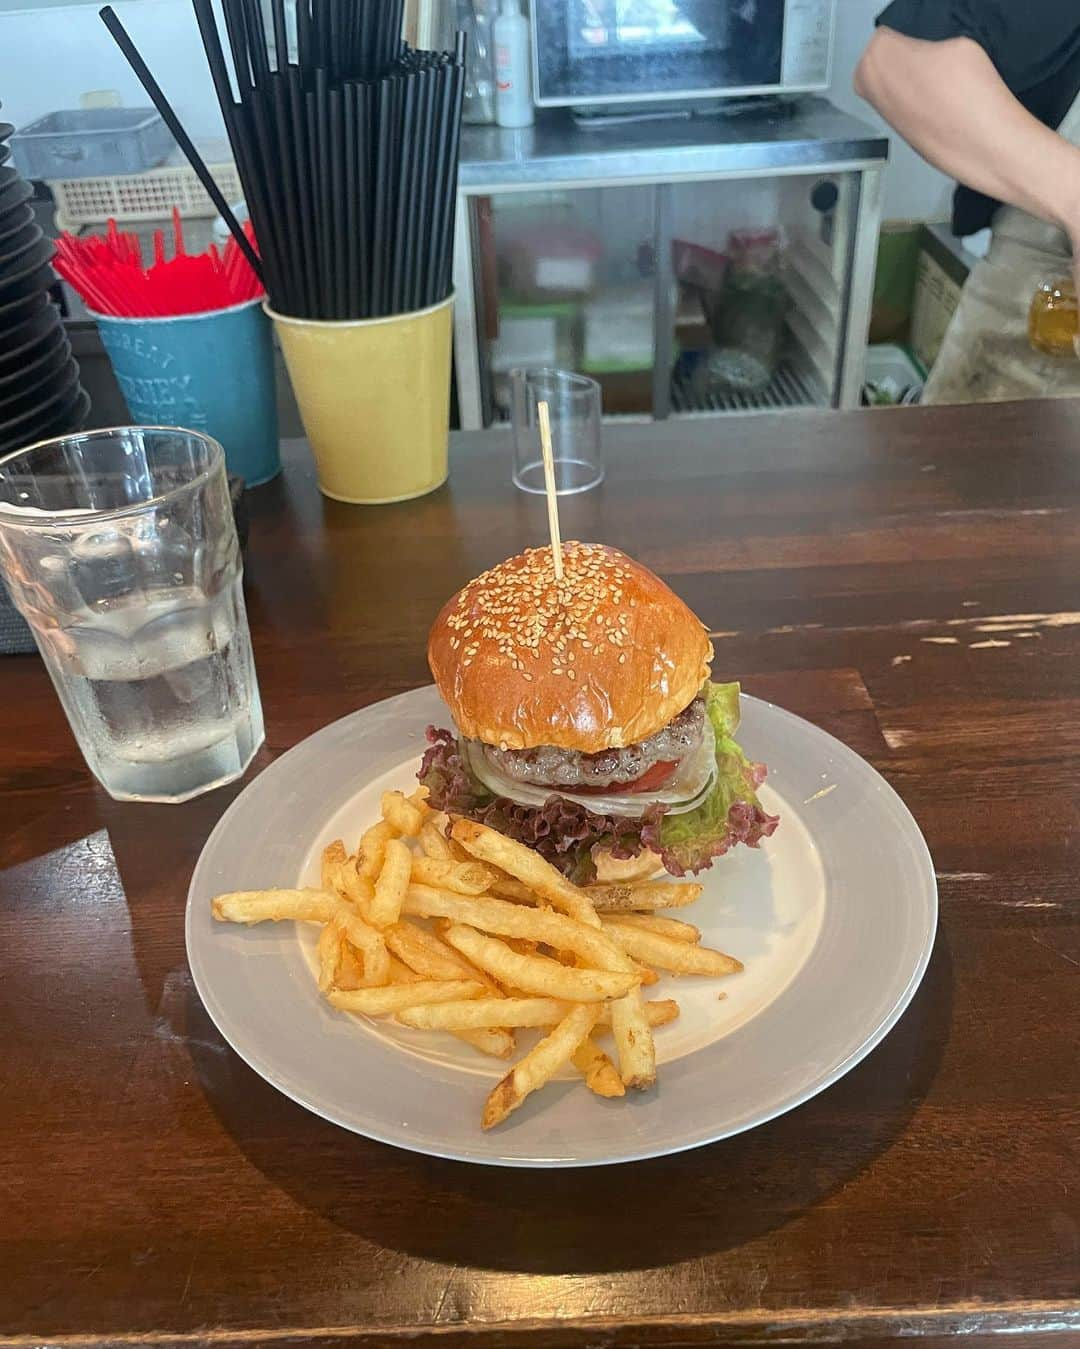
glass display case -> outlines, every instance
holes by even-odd
[[[508,417],[508,375],[515,366],[553,365],[593,376],[603,387],[605,415],[659,418],[761,408],[857,405],[879,222],[878,182],[887,144],[816,98],[810,111],[770,117],[649,123],[585,131],[564,114],[541,114],[536,127],[519,133],[469,127],[464,135],[455,273],[457,393],[463,427],[489,425]]]

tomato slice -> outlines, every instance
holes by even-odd
[[[571,789],[576,794],[596,795],[603,794],[611,795],[642,794],[662,789],[673,778],[678,767],[677,761],[660,761],[653,765],[637,779],[629,783],[623,784],[616,783],[605,786],[578,786]]]

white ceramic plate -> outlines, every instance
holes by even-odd
[[[857,1064],[896,1023],[920,983],[933,945],[937,908],[934,868],[919,829],[898,796],[866,762],[822,730],[772,705],[745,696],[739,738],[749,756],[770,766],[762,806],[781,815],[779,830],[756,851],[740,846],[702,875],[704,893],[681,914],[702,928],[704,942],[735,954],[746,964],[744,973],[721,980],[664,977],[647,995],[679,998],[680,1020],[657,1031],[658,1088],[611,1102],[595,1097],[570,1076],[536,1094],[502,1126],[483,1134],[478,1121],[485,1094],[507,1067],[450,1038],[338,1013],[318,997],[313,975],[315,928],[286,922],[247,928],[216,923],[209,912],[212,895],[230,890],[317,883],[321,847],[342,836],[351,850],[363,828],[376,819],[382,790],[412,787],[427,724],[450,724],[436,690],[426,687],[369,707],[326,727],[277,760],[246,788],[220,820],[202,852],[190,886],[186,920],[187,953],[197,990],[221,1034],[256,1072],[306,1108],[348,1129],[407,1149],[471,1162],[529,1167],[584,1166],[649,1158],[705,1144],[758,1125],[807,1100]]]

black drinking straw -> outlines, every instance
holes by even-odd
[[[262,254],[261,260],[264,283],[271,299],[280,298],[281,286],[276,257],[265,226],[270,214],[266,204],[265,185],[257,171],[249,125],[243,103],[233,104],[225,58],[212,8],[212,0],[194,0],[195,13],[230,142],[245,190],[245,198]],[[243,80],[242,71],[247,67],[242,45],[234,48],[234,63],[240,75],[238,82],[242,92],[250,95],[250,83]],[[244,63],[235,56],[239,51]]]
[[[311,0],[296,0],[297,43],[298,55],[298,65],[301,70],[306,69],[312,61],[313,54],[312,47],[313,41],[311,11]]]
[[[243,252],[256,276],[262,283],[263,273],[259,259],[239,222],[196,148],[184,129],[120,20],[110,6],[104,6],[99,15],[123,53],[129,64],[164,121]]]
[[[360,61],[361,71],[365,79],[371,80],[376,76],[373,67],[373,57],[375,37],[375,11],[371,0],[364,1],[361,25],[360,54]]]
[[[329,119],[331,154],[331,183],[333,202],[333,218],[334,250],[333,263],[334,285],[334,318],[347,319],[349,304],[347,266],[347,247],[350,241],[347,219],[347,200],[345,192],[345,143],[343,101],[343,90],[335,89],[329,92]]]
[[[244,194],[259,245],[268,294],[276,307],[284,300],[284,284],[274,235],[271,228],[272,211],[260,168],[250,108],[238,103],[233,108],[233,117],[241,154],[238,164],[242,182],[252,183],[253,190]]]
[[[288,44],[285,13],[284,0],[271,0],[275,50],[275,61],[277,73],[281,74],[288,63]]]
[[[321,186],[319,178],[318,128],[315,95],[313,91],[306,91],[303,96],[303,106],[308,156],[308,181],[310,185],[312,246],[310,255],[313,286],[310,317],[317,317],[321,314],[323,288],[322,261]]]
[[[419,99],[418,166],[414,193],[409,208],[412,227],[410,234],[406,268],[409,284],[408,309],[413,310],[425,307],[425,250],[423,246],[424,235],[430,230],[429,214],[431,198],[432,147],[434,95],[439,73],[429,68],[418,75]]]
[[[270,75],[270,92],[281,173],[285,228],[283,232],[287,242],[294,301],[302,307],[306,304],[305,266],[302,256],[302,230],[300,221],[299,190],[296,171],[289,92],[284,72]]]
[[[304,286],[303,314],[310,316],[316,312],[318,288],[315,250],[314,197],[311,175],[312,159],[308,140],[305,102],[300,69],[290,66],[286,73],[289,95],[290,117],[300,218],[300,238],[296,246],[300,248]]]
[[[372,249],[371,316],[379,316],[385,313],[384,284],[388,246],[388,231],[390,178],[390,139],[391,81],[387,78],[379,82],[377,94],[375,145],[376,160]]]
[[[336,80],[340,77],[342,69],[342,54],[341,50],[342,34],[342,14],[337,0],[326,0],[328,11],[326,20],[329,39],[329,54],[328,68],[331,78]]]
[[[284,184],[281,173],[274,168],[278,161],[269,91],[265,80],[263,87],[254,91],[250,101],[250,123],[253,130],[254,156],[256,164],[261,166],[258,174],[264,186],[266,217],[264,221],[256,223],[257,237],[266,238],[275,259],[286,306],[291,309],[295,302],[294,264],[287,247],[288,227],[286,213]]]
[[[440,73],[442,83],[440,87],[436,137],[433,154],[433,180],[434,204],[426,242],[425,262],[427,278],[426,306],[433,304],[443,297],[439,294],[442,272],[442,258],[440,250],[445,228],[444,219],[450,206],[446,197],[448,179],[450,171],[449,159],[450,147],[450,121],[453,102],[453,86],[450,70],[444,68]]]
[[[245,101],[252,87],[251,72],[243,17],[238,0],[222,0],[222,7],[225,19],[226,32],[237,80],[238,97],[241,102]],[[202,8],[210,17],[205,21],[210,25],[220,51],[220,40],[217,36],[217,28],[210,4],[203,4],[203,0],[194,0],[198,16]],[[202,19],[200,19],[200,30],[203,34],[204,46],[207,40]]]
[[[235,70],[239,102],[235,103],[210,0],[193,0],[208,60],[262,252],[262,267],[274,307],[294,315],[333,319],[375,317],[422,308],[445,298],[451,279],[464,47],[459,37],[454,54],[413,51],[400,39],[404,0],[296,0],[296,63],[289,62],[286,0],[220,0]]]
[[[436,288],[436,301],[441,301],[450,293],[452,276],[452,249],[456,214],[461,120],[465,82],[464,59],[464,34],[459,32],[457,36],[457,44],[460,55],[450,70],[450,79],[452,87],[449,142],[446,184],[443,190],[442,235],[436,246],[436,256],[440,258],[441,268]]]
[[[393,257],[390,304],[394,312],[401,312],[409,308],[405,296],[405,262],[407,247],[407,235],[412,223],[409,214],[410,183],[414,180],[417,157],[415,153],[416,78],[407,78],[402,81],[403,110],[400,122],[401,132],[396,167],[397,192],[393,230]]]
[[[373,285],[374,251],[374,213],[376,170],[376,151],[377,91],[374,83],[366,82],[360,86],[358,104],[358,129],[363,128],[358,147],[358,172],[360,179],[360,216],[362,240],[362,269],[360,275],[361,317],[371,317],[374,312]]]
[[[319,210],[320,214],[323,288],[322,318],[333,317],[334,303],[333,250],[334,245],[333,190],[331,170],[331,148],[327,70],[320,66],[315,73],[316,116],[318,145]]]
[[[313,0],[313,14],[315,18],[318,36],[317,49],[319,66],[325,70],[329,69],[333,60],[329,14],[330,0]]]
[[[250,54],[251,54],[253,75],[256,86],[265,85],[269,72],[269,60],[261,0],[242,0],[242,9]]]
[[[343,136],[342,151],[343,157],[345,218],[344,229],[346,240],[343,271],[345,295],[344,317],[357,317],[359,309],[358,280],[359,246],[359,213],[357,159],[357,111],[356,88],[347,82],[342,88],[343,108]]]

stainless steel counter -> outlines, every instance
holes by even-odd
[[[469,196],[507,190],[634,181],[654,182],[789,172],[819,168],[850,169],[882,165],[888,157],[888,140],[873,129],[818,97],[808,98],[736,114],[627,123],[582,129],[566,110],[539,110],[535,126],[518,130],[470,126],[462,130],[459,188]]]

